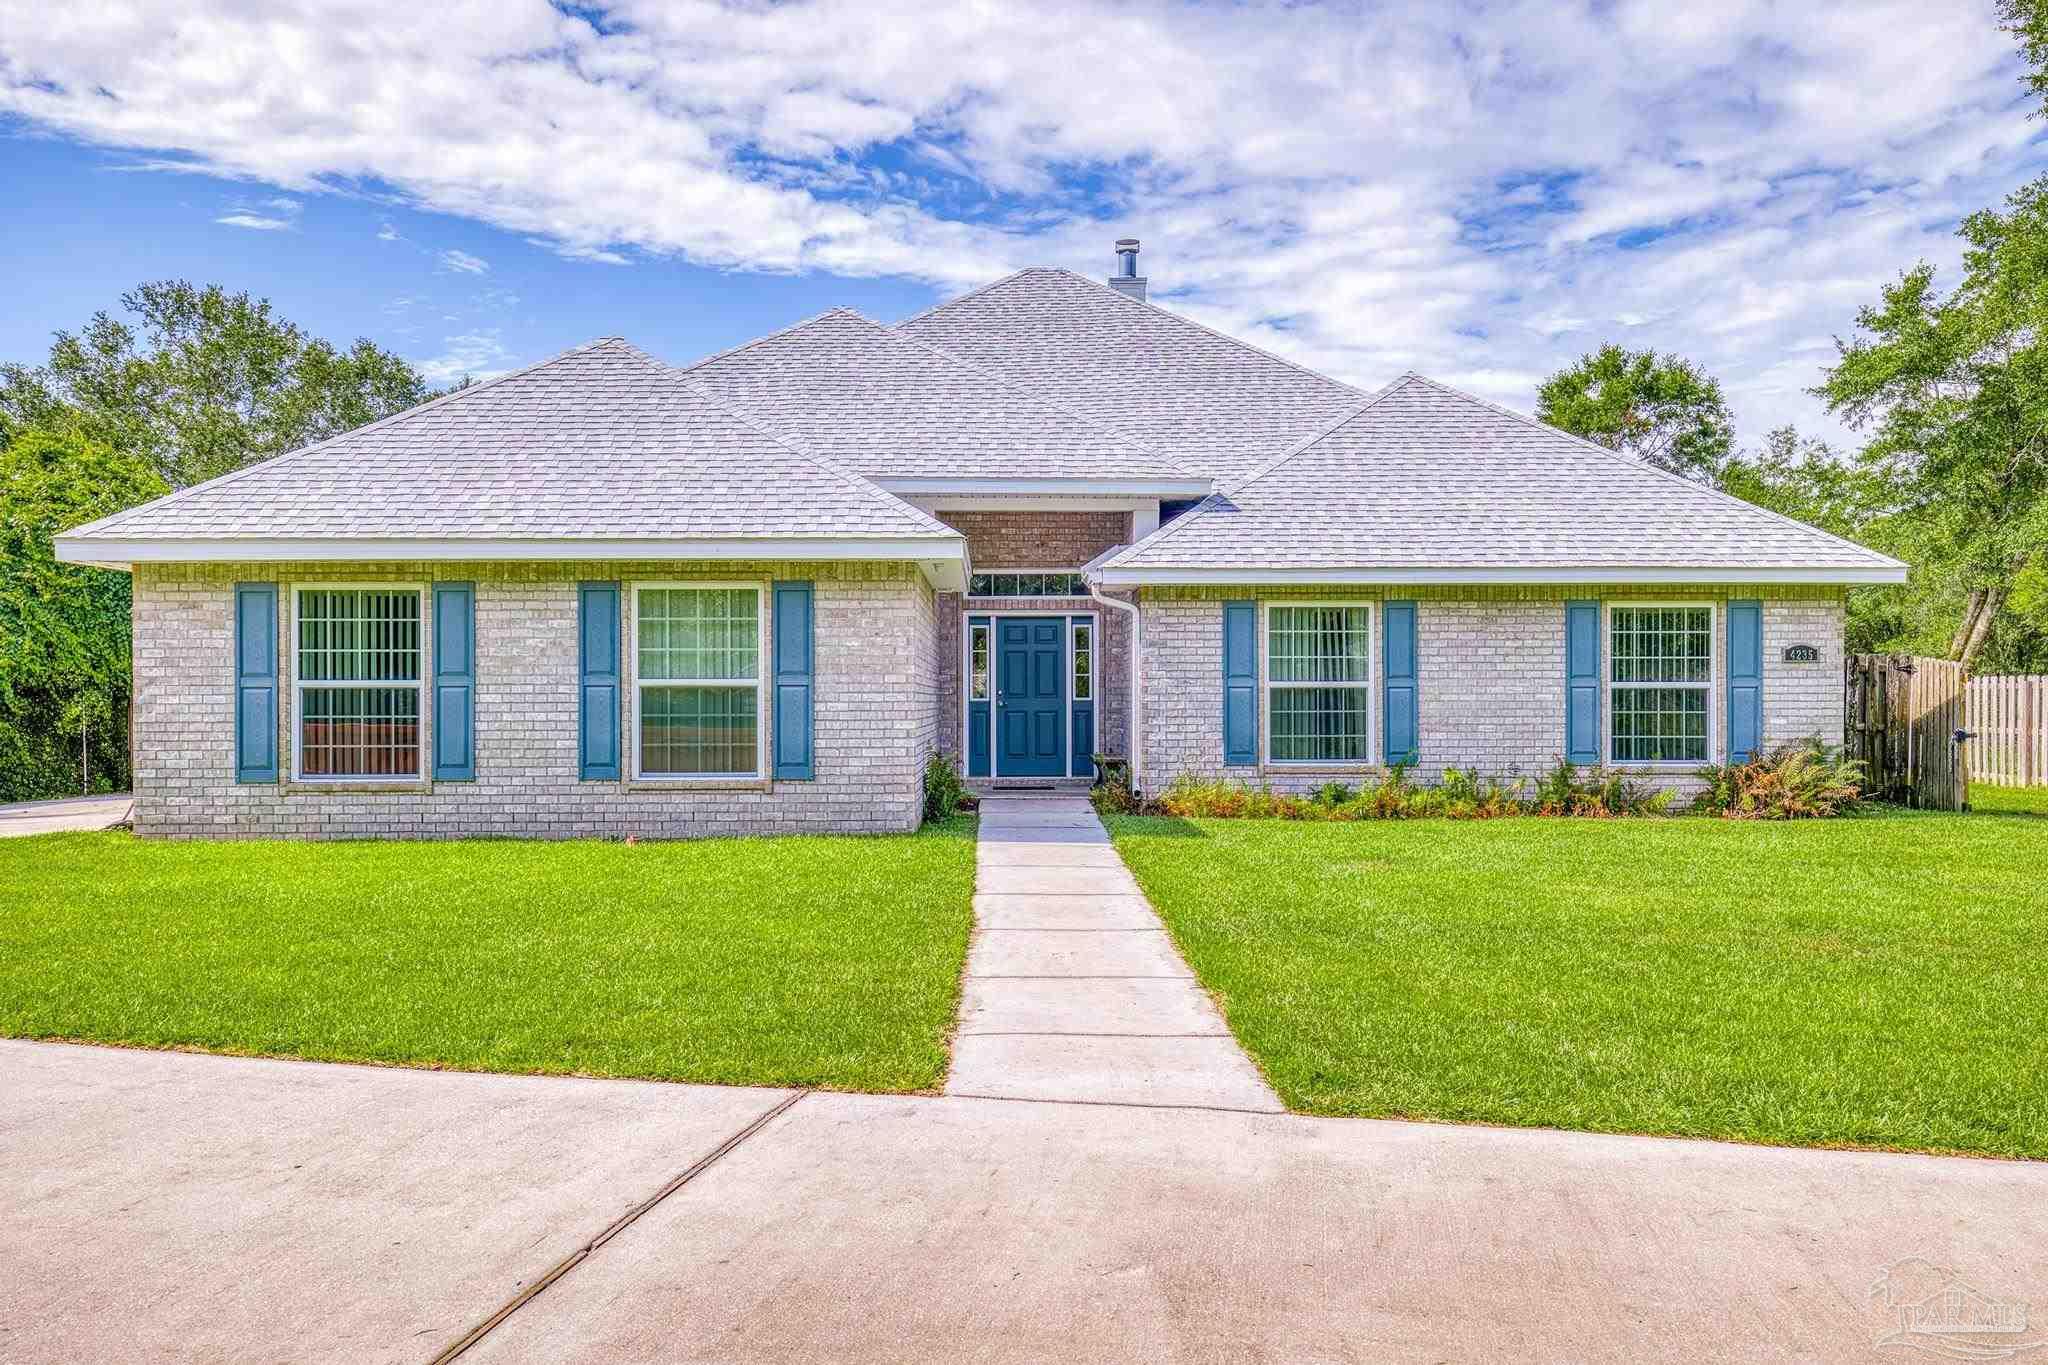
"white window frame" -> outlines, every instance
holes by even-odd
[[[973,578],[980,576],[1054,574],[1079,578],[1085,573],[1083,567],[1033,567],[1011,568],[978,568],[968,575],[967,591],[962,595],[968,600],[979,602],[1028,602],[1032,601],[1083,602],[1090,600],[1084,586],[1082,592],[1075,594],[1046,594],[1017,596],[990,594],[976,594],[971,591]],[[1051,614],[1044,611],[1031,614]]]
[[[1001,618],[1062,619],[1066,624],[1062,632],[1062,668],[1068,713],[1066,747],[1071,748],[1073,659],[1073,626],[1075,617],[1086,617],[1091,628],[1090,703],[1096,708],[1095,731],[1099,741],[1102,726],[1101,677],[1101,612],[1097,610],[1064,611],[1042,607],[1007,610],[963,608],[960,699],[962,767],[968,767],[972,735],[972,627],[967,616],[987,617],[990,649],[989,696],[984,699],[989,707],[990,775],[984,780],[993,781],[1004,776],[1000,770],[1000,750],[995,738],[998,718],[998,661],[995,643]],[[1071,775],[1073,754],[1068,754],[1068,772],[1060,775],[1063,780]],[[1037,599],[987,599],[982,600],[1032,601]]]
[[[630,753],[627,771],[634,782],[684,786],[764,780],[772,719],[769,710],[768,682],[770,670],[771,626],[766,585],[760,581],[651,580],[630,582],[630,634],[626,642],[632,681],[627,742]],[[667,590],[748,591],[756,595],[757,641],[755,689],[757,726],[754,770],[748,772],[675,774],[642,772],[642,696],[646,687],[697,687],[729,689],[746,685],[744,679],[710,680],[642,679],[638,642],[643,592]]]
[[[294,783],[353,786],[421,783],[427,780],[433,738],[426,694],[427,678],[433,664],[431,584],[415,582],[330,581],[303,581],[284,585],[290,594],[289,639],[287,645],[292,692],[289,725],[291,733],[291,778]],[[305,681],[301,675],[300,651],[301,595],[308,592],[409,592],[417,593],[419,604],[419,678],[411,682]],[[402,688],[411,686],[418,696],[419,767],[413,774],[333,775],[305,775],[302,764],[302,743],[305,714],[303,700],[306,690],[332,690],[345,687]]]
[[[994,704],[994,624],[992,619],[980,622],[967,620],[963,616],[965,647],[962,664],[964,689],[963,700],[969,703],[980,701]],[[983,635],[988,658],[988,671],[986,677],[986,695],[975,697],[974,637],[978,631]],[[980,616],[989,613],[975,613]]]
[[[1383,683],[1379,644],[1379,614],[1376,601],[1356,599],[1260,600],[1257,665],[1260,684],[1260,767],[1276,769],[1350,771],[1375,767],[1373,755],[1377,752],[1379,700]],[[1363,759],[1278,759],[1273,756],[1274,733],[1271,721],[1271,701],[1274,688],[1270,653],[1272,609],[1312,608],[1363,609],[1366,613],[1367,660],[1368,676],[1363,683],[1287,683],[1278,685],[1286,691],[1314,687],[1338,687],[1365,691],[1368,699]]]
[[[1602,684],[1602,766],[1609,768],[1689,772],[1717,759],[1719,738],[1718,705],[1723,657],[1720,605],[1713,600],[1620,598],[1603,601],[1601,614],[1600,669]],[[1613,679],[1613,616],[1615,609],[1705,609],[1708,614],[1708,679],[1703,683],[1616,683]],[[1702,759],[1620,760],[1615,758],[1614,693],[1655,688],[1701,688],[1705,693],[1705,755]]]
[[[1097,657],[1100,651],[1099,624],[1094,613],[1075,613],[1068,616],[1067,625],[1067,675],[1068,701],[1070,709],[1077,702],[1086,701],[1092,708],[1097,702]],[[1088,633],[1087,671],[1084,678],[1074,667],[1078,653],[1077,632],[1085,628]],[[1075,683],[1085,680],[1089,694],[1084,698],[1077,695]]]

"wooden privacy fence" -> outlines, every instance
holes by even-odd
[[[2048,784],[2048,675],[1975,676],[1967,684],[1968,727],[1974,736],[1967,744],[1969,779],[1991,785],[2020,786]]]
[[[1921,657],[1852,654],[1847,661],[1845,736],[1850,755],[1864,762],[1868,794],[1926,809],[1960,810],[1966,807],[1968,773],[1954,733],[1965,728],[1966,703],[1963,673],[1958,663]]]

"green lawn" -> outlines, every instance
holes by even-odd
[[[1773,825],[1713,820],[1313,823],[1114,819],[1114,839],[1239,1037],[1292,1108],[1312,1112],[2048,1157],[2048,793],[1977,788],[1975,814],[1887,813],[1836,821]]]
[[[973,822],[964,818],[910,837],[803,837],[675,843],[160,843],[109,833],[0,840],[0,1034],[471,1069],[892,1091],[932,1089],[942,1082],[971,918]]]
[[[2007,788],[1973,784],[1971,788],[1971,805],[1976,812],[1991,814],[2027,814],[2048,816],[2048,787]]]

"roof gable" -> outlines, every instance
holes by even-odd
[[[1775,571],[1900,578],[1904,567],[1893,559],[1419,376],[1409,375],[1342,415],[1322,431],[1109,561],[1108,571],[1351,571],[1404,574],[1426,570],[1511,570],[1533,575],[1644,571],[1752,575]]]
[[[1360,391],[1068,270],[1032,267],[903,321],[896,330],[949,351],[1047,400],[1060,402],[1219,481],[1244,475],[1319,429],[1366,396]]]
[[[905,333],[893,331],[849,309],[835,310],[687,367],[681,373],[760,422],[871,477],[885,479],[934,478],[1054,478],[1188,480],[1196,477],[1185,467],[1043,395],[1036,395]]]
[[[227,537],[484,538],[852,536],[957,538],[954,532],[856,475],[774,434],[631,345],[612,337],[333,438],[119,513],[66,534],[69,541]]]

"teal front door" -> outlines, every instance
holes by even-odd
[[[998,618],[995,725],[997,736],[996,777],[1058,777],[1065,772],[1066,731],[1065,618]]]

